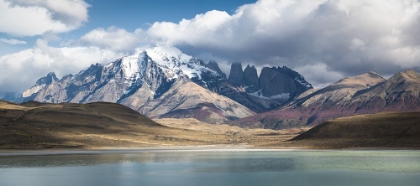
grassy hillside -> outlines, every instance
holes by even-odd
[[[420,147],[420,112],[412,112],[410,113],[384,113],[363,115],[341,118],[325,122],[294,138],[290,143],[299,146],[317,147],[326,148],[357,147]]]
[[[162,125],[143,116],[127,107],[118,104],[101,102],[85,104],[62,103],[58,104],[47,104],[36,102],[29,102],[18,105],[0,100],[0,149],[34,149],[57,148],[66,148],[141,147],[171,146],[224,144],[235,145],[241,144],[254,145],[266,145],[290,139],[304,130],[277,131],[260,129],[256,130],[249,130],[223,125],[208,125],[193,119],[170,119],[158,120],[167,126]]]
[[[230,138],[225,135],[209,134],[204,132],[176,129],[163,126],[122,105],[110,103],[101,103],[79,104],[66,103],[58,104],[44,104],[36,102],[30,102],[19,105],[2,101],[0,101],[0,148],[28,148],[32,149],[51,148],[77,148],[112,147],[134,147],[151,146],[174,145],[201,145],[217,143],[226,143]]]

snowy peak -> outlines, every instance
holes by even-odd
[[[55,73],[53,72],[51,72],[47,74],[47,76],[40,78],[36,83],[36,85],[43,85],[47,84],[46,85],[50,84],[54,81],[58,81],[58,78],[57,78]]]
[[[187,63],[193,58],[190,56],[185,54],[181,51],[178,49],[174,47],[163,46],[159,46],[150,49],[146,49],[145,51],[150,58],[154,61],[158,63],[159,65],[166,66],[169,68],[178,62],[183,63]]]
[[[123,69],[126,79],[131,80],[138,79],[140,76],[149,73],[145,71],[147,64],[152,63],[158,67],[164,72],[165,76],[169,79],[175,79],[181,76],[187,76],[191,79],[193,78],[202,79],[202,73],[204,72],[212,74],[216,76],[223,75],[218,71],[208,67],[206,65],[202,60],[190,56],[185,54],[175,47],[159,46],[142,51],[139,53],[134,55],[123,57],[121,60],[121,68]],[[211,65],[214,68],[218,68],[218,66]]]
[[[221,70],[218,65],[215,61],[209,61],[207,65],[207,67],[215,71],[220,74],[224,75],[225,77],[225,75]]]
[[[124,79],[134,81],[140,79],[141,74],[143,74],[148,61],[148,56],[144,52],[136,55],[135,55],[123,57],[121,60],[121,65],[120,65],[124,75]]]
[[[51,72],[46,75],[48,76],[43,77],[38,80],[37,80],[36,84],[29,89],[24,92],[23,91],[22,97],[24,98],[28,98],[40,91],[43,88],[53,83],[53,82],[57,82],[59,80],[54,72]]]

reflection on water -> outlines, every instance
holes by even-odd
[[[298,151],[276,152],[189,152],[155,151],[124,151],[108,153],[105,151],[100,153],[88,154],[13,156],[0,156],[0,185],[279,185],[325,185],[418,185],[420,181],[420,151]]]

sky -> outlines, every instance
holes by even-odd
[[[299,72],[315,87],[320,88],[346,77],[373,71],[385,77],[390,77],[396,73],[411,69],[420,70],[420,0],[231,0],[98,0],[0,0],[0,95],[7,91],[22,92],[35,84],[36,80],[50,72],[55,72],[59,77],[69,74],[73,74],[95,63],[105,64],[145,48],[171,44],[187,54],[207,60],[216,60],[224,72],[228,73],[231,62],[254,65],[259,69],[265,66],[287,66]]]

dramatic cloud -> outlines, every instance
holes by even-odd
[[[150,37],[170,42],[179,47],[187,53],[194,55],[205,53],[232,61],[248,61],[258,66],[267,65],[285,65],[301,71],[303,75],[307,76],[310,82],[320,86],[333,82],[344,76],[360,74],[369,71],[375,71],[386,76],[406,69],[420,67],[420,2],[416,0],[276,0],[260,0],[256,3],[239,7],[233,15],[214,10],[197,16],[192,19],[184,19],[178,23],[162,22],[155,23],[146,31]]]
[[[32,1],[24,0],[0,0],[0,32],[6,33],[11,35],[28,36],[41,35],[46,31],[58,33],[73,30],[79,27],[88,20],[88,9],[89,5],[82,0],[30,0]]]
[[[311,83],[317,87],[323,87],[344,77],[374,71],[386,77],[401,71],[413,68],[420,71],[420,2],[416,0],[262,0],[239,7],[234,14],[215,10],[200,14],[191,19],[184,19],[177,23],[165,22],[156,22],[149,28],[144,30],[140,29],[130,32],[122,28],[111,27],[107,28],[98,28],[87,33],[76,40],[63,41],[60,48],[49,46],[47,40],[52,39],[60,32],[65,32],[76,28],[88,20],[87,9],[90,6],[83,1],[71,0],[54,1],[50,0],[0,0],[0,32],[23,36],[44,35],[33,48],[0,57],[0,90],[22,91],[30,86],[40,77],[53,70],[60,76],[70,73],[75,73],[93,63],[102,63],[109,62],[140,49],[162,43],[175,45],[187,54],[219,62],[220,67],[228,74],[231,62],[239,62],[256,65],[258,70],[263,66],[280,66],[285,65],[298,71]],[[0,40],[2,42],[19,44],[18,41]]]
[[[27,43],[24,41],[19,40],[15,39],[10,39],[0,38],[0,42],[12,45],[23,45]]]
[[[22,92],[32,86],[38,78],[45,76],[48,72],[55,72],[59,77],[71,73],[76,73],[83,69],[87,68],[90,64],[99,63],[105,63],[114,61],[125,54],[115,52],[110,50],[101,49],[97,47],[65,47],[57,48],[49,46],[47,40],[43,39],[38,39],[35,46],[31,49],[24,50],[20,52],[0,57],[0,75],[0,90],[3,92],[13,91]]]

